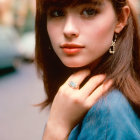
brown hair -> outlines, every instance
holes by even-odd
[[[102,60],[95,70],[94,68],[94,74],[101,73],[106,73],[108,79],[114,79],[114,87],[120,90],[126,97],[132,105],[138,114],[140,109],[140,40],[137,17],[132,8],[130,6],[131,12],[127,24],[120,34],[117,40],[117,47],[116,51],[114,55],[110,55],[108,52],[104,55]],[[62,1],[56,0],[37,0],[36,21],[36,46],[35,55],[36,63],[38,70],[43,78],[45,90],[47,95],[47,99],[41,104],[43,108],[53,101],[55,95],[60,86],[61,86],[73,71],[74,69],[67,68],[60,60],[51,48],[52,47],[49,38],[46,27],[46,16],[47,6],[52,5],[55,3],[65,6],[72,4],[76,4],[80,2],[89,2],[93,0],[60,0]],[[121,18],[121,14],[122,8],[126,5],[131,5],[125,0],[110,0],[118,17]]]

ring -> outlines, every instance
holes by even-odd
[[[68,85],[72,88],[75,89],[79,88],[78,87],[76,83],[72,81],[70,81]]]

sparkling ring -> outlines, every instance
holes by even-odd
[[[72,81],[70,81],[68,85],[72,88],[75,89],[79,88],[78,87],[76,83]]]

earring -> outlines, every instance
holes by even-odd
[[[116,47],[117,35],[115,33],[114,38],[114,40],[112,40],[112,44],[109,50],[110,55],[111,54],[114,54],[115,52]]]

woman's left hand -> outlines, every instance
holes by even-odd
[[[102,95],[106,93],[112,84],[112,80],[110,80],[106,82],[104,82],[106,76],[102,74],[103,75],[97,75],[92,77],[79,89],[78,87],[76,88],[69,86],[70,82],[73,81],[78,86],[83,82],[83,81],[90,73],[90,71],[86,69],[78,72],[70,76],[66,82],[61,86],[56,95],[52,104],[51,110],[46,129],[46,139],[43,140],[47,140],[47,136],[48,132],[51,136],[51,132],[54,137],[55,137],[55,133],[58,138],[62,139],[62,137],[68,137],[68,136],[71,131],[81,120],[89,109],[100,99]]]

